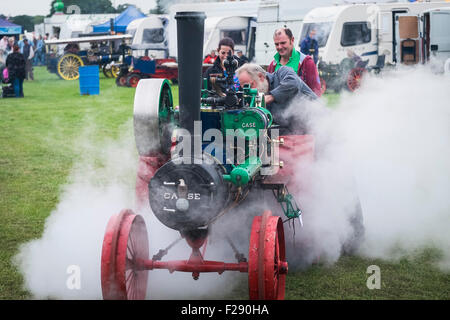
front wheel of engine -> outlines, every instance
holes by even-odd
[[[285,295],[285,280],[288,268],[285,255],[285,244],[283,224],[280,217],[271,215],[271,212],[267,210],[261,215],[254,218],[251,231],[249,252],[248,271],[249,299],[253,300],[283,300]]]
[[[112,216],[109,221],[105,233],[102,250],[101,265],[101,282],[103,297],[106,300],[141,300],[145,299],[147,287],[148,275],[148,270],[142,270],[139,266],[140,261],[148,260],[149,252],[148,237],[144,220],[140,215],[136,215],[130,210],[123,210],[118,214]]]

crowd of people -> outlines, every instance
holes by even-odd
[[[13,47],[16,43],[19,47],[21,52],[23,52],[23,48],[28,44],[32,49],[32,53],[30,58],[32,65],[37,66],[45,65],[45,49],[44,42],[48,36],[43,36],[41,35],[37,36],[33,35],[31,40],[26,37],[18,41],[14,36],[9,37],[4,35],[0,40],[0,63],[5,61],[7,55],[13,52]]]
[[[18,41],[14,36],[3,36],[0,40],[0,58],[1,82],[12,86],[14,90],[14,96],[19,98],[24,97],[23,90],[23,81],[28,80],[33,81],[34,79],[33,66],[45,65],[45,48],[44,43],[46,36],[42,37],[41,35],[37,37],[34,34],[31,40],[26,37]],[[7,95],[4,91],[3,96]]]

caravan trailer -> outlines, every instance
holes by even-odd
[[[205,39],[203,51],[204,52],[204,56],[208,54],[213,50],[217,50],[220,39],[227,37],[233,39],[235,46],[234,50],[241,50],[251,60],[254,55],[254,46],[256,26],[256,18],[250,15],[250,16],[238,15],[240,16],[217,17],[213,17],[205,19]]]
[[[151,15],[151,16],[134,20],[128,24],[126,31],[127,34],[131,34],[133,36],[133,40],[131,46],[133,50],[133,56],[137,57],[148,56],[157,59],[163,59],[168,57],[168,34],[167,30],[168,22],[168,16],[164,15]]]
[[[382,3],[365,3],[341,5],[317,8],[310,11],[305,17],[301,31],[298,38],[300,42],[307,35],[311,29],[315,29],[317,33],[317,40],[319,44],[319,72],[327,87],[339,90],[346,85],[349,68],[349,54],[353,53],[366,60],[368,68],[375,68],[402,63],[409,64],[423,62],[423,55],[421,50],[423,29],[419,30],[420,17],[428,10],[444,7],[450,7],[450,2],[438,1],[431,2],[404,2]],[[413,49],[413,55],[406,55]],[[417,22],[414,30],[413,21]],[[409,15],[416,18],[408,18]]]
[[[257,26],[255,50],[255,62],[263,66],[268,66],[273,59],[276,49],[274,45],[273,38],[275,30],[282,27],[286,27],[290,28],[295,36],[295,42],[301,29],[302,21],[307,13],[313,9],[322,6],[328,6],[333,4],[336,0],[321,0],[309,1],[287,0],[262,0],[259,6],[257,16]]]
[[[177,33],[175,16],[177,12],[190,11],[200,11],[205,12],[206,17],[204,35],[204,56],[208,54],[214,49],[216,49],[220,39],[226,36],[233,38],[236,44],[236,49],[240,49],[250,60],[254,55],[254,49],[256,30],[256,22],[257,12],[260,1],[251,0],[247,1],[212,2],[198,3],[181,3],[172,5],[169,9],[169,55],[172,57],[177,57]]]

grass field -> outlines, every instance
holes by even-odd
[[[31,294],[23,289],[23,278],[11,261],[21,244],[42,236],[46,219],[58,203],[61,188],[66,182],[72,166],[82,155],[76,153],[70,145],[86,127],[95,125],[90,133],[93,140],[113,139],[118,136],[120,128],[132,118],[134,89],[116,87],[114,80],[101,77],[101,96],[79,96],[78,82],[63,81],[41,67],[35,69],[36,81],[24,83],[25,99],[0,99],[0,284],[0,299],[32,299]],[[449,299],[450,285],[450,276],[434,267],[432,263],[439,258],[440,252],[431,248],[395,262],[345,256],[332,266],[317,264],[305,271],[291,272],[287,276],[286,299]],[[381,289],[369,290],[365,284],[369,276],[366,272],[369,265],[378,265],[381,270]],[[330,106],[337,104],[339,95],[325,95]],[[245,286],[234,291],[238,298],[247,299]]]

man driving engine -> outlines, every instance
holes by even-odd
[[[236,74],[242,87],[247,84],[252,88],[256,88],[265,94],[265,101],[267,109],[272,113],[274,122],[280,126],[280,134],[304,134],[305,130],[303,125],[299,123],[295,123],[291,117],[287,119],[285,112],[292,102],[304,103],[304,99],[311,100],[318,99],[317,95],[303,82],[291,68],[283,66],[273,73],[268,73],[260,66],[256,64],[245,64],[236,70]]]

